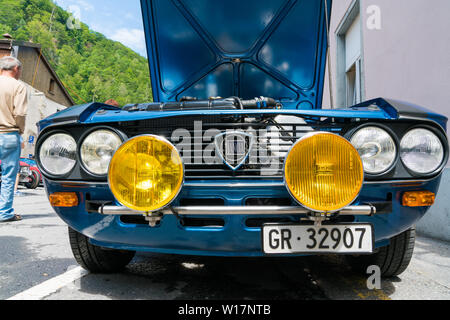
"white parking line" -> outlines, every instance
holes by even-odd
[[[73,268],[75,269],[70,270],[63,274],[48,280],[34,287],[20,293],[6,300],[40,300],[54,293],[65,286],[81,278],[89,273],[89,272],[84,269],[80,267]]]

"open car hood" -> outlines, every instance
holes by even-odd
[[[262,96],[268,96],[280,101],[286,109],[321,109],[326,58],[327,42],[325,7],[330,18],[332,0],[141,0],[151,76],[154,100],[159,102],[178,101],[184,97],[193,97],[201,99],[236,96],[246,99]]]

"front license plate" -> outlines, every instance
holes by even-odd
[[[349,254],[365,254],[373,252],[373,227],[369,224],[359,224],[343,225],[340,224],[336,225],[323,225],[318,227],[310,225],[306,226],[296,225],[264,225],[262,234],[263,250],[265,254],[288,254],[311,253],[326,253]]]

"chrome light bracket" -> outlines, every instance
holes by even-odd
[[[323,222],[331,219],[336,216],[372,216],[377,214],[376,207],[371,204],[346,207],[333,214],[327,213],[312,212],[305,208],[298,206],[213,206],[209,207],[201,206],[177,207],[167,207],[155,212],[142,212],[133,210],[122,206],[108,205],[104,204],[98,208],[98,213],[102,215],[144,215],[147,222],[149,222],[150,227],[156,227],[163,218],[164,215],[174,215],[180,222],[183,226],[183,215],[190,215],[200,216],[205,215],[248,215],[252,216],[259,215],[306,215],[299,220],[306,221],[314,221],[316,226],[321,226]]]
[[[325,213],[314,212],[310,212],[307,217],[307,220],[313,221],[315,227],[320,227],[324,221],[330,220],[331,216]]]
[[[159,224],[163,217],[163,213],[159,212],[148,212],[146,213],[145,214],[145,219],[149,224],[149,226],[153,228],[157,226]]]
[[[188,215],[271,215],[297,215],[304,214],[304,215],[332,217],[333,215],[322,213],[313,213],[309,210],[300,206],[208,206],[190,206],[188,207],[167,207],[159,210],[159,214],[174,214],[175,211],[179,216]],[[104,205],[99,208],[97,212],[103,215],[133,215],[142,214],[151,216],[155,216],[156,213],[144,212],[136,211],[123,206],[109,205]],[[357,206],[352,206],[344,208],[334,214],[343,215],[347,215],[370,216],[376,214],[376,208],[372,205],[361,205]]]

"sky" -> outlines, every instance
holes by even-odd
[[[90,29],[103,34],[108,38],[120,42],[141,55],[147,57],[140,2],[140,0],[54,0],[55,3],[66,10],[73,13],[74,17],[80,19],[80,21],[88,25]]]

